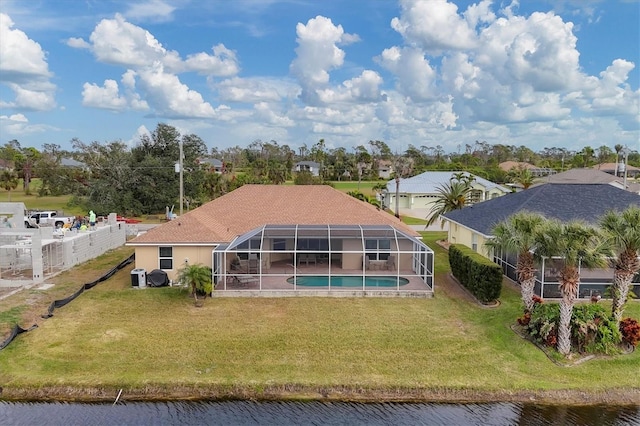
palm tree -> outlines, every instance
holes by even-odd
[[[609,242],[617,255],[613,261],[614,273],[612,289],[612,316],[618,325],[621,320],[628,293],[633,277],[640,269],[640,261],[638,257],[640,250],[640,206],[631,206],[621,213],[610,211],[601,218],[600,225],[605,232]]]
[[[580,279],[580,268],[594,268],[606,266],[606,258],[611,252],[600,232],[595,228],[578,221],[563,223],[552,219],[537,235],[535,241],[537,255],[547,258],[554,257],[562,257],[564,264],[559,275],[559,288],[562,299],[560,305],[560,317],[558,327],[558,339],[557,348],[559,352],[565,356],[569,354],[571,349],[570,330],[570,322],[575,301],[578,296],[578,290]]]
[[[400,180],[401,180],[400,175],[397,171],[394,171],[395,189],[395,216],[396,218],[400,218],[399,209],[399,200]]]
[[[198,293],[204,293],[205,297],[212,292],[213,288],[212,283],[212,272],[210,268],[200,264],[195,264],[191,265],[187,264],[182,268],[180,270],[178,276],[178,280],[182,285],[186,285],[197,304],[198,298],[197,299]]]
[[[450,211],[461,209],[466,205],[470,191],[471,191],[471,180],[465,179],[465,178],[456,180],[452,178],[449,184],[444,184],[437,188],[438,197],[430,209],[425,228],[432,224],[442,215]]]
[[[534,253],[536,236],[543,226],[546,220],[542,215],[523,211],[515,214],[511,216],[506,220],[498,224],[493,230],[493,234],[494,238],[486,242],[485,247],[492,249],[497,249],[506,253],[514,253],[518,255],[516,269],[521,288],[521,297],[527,312],[531,312],[534,305],[533,301],[535,281],[535,257],[538,256]]]
[[[8,191],[8,201],[11,202],[11,191],[15,189],[18,185],[19,180],[17,175],[15,172],[8,170],[4,170],[0,175],[0,187]]]
[[[511,179],[512,177],[513,182],[522,185],[523,189],[527,189],[533,184],[535,179],[530,169],[522,167],[518,167],[520,168],[513,169],[511,175],[512,173]]]

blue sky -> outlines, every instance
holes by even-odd
[[[132,145],[161,121],[201,137],[209,148],[244,147],[256,140],[273,141],[296,148],[324,139],[328,148],[364,146],[370,140],[384,140],[394,152],[403,152],[410,144],[418,147],[439,145],[451,153],[477,140],[532,148],[563,147],[571,150],[619,143],[640,150],[640,4],[639,0],[475,1],[417,0],[139,0],[0,0],[0,144],[16,138],[23,146],[41,147],[52,142],[70,150],[72,137],[86,142],[122,140]]]

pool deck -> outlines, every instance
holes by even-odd
[[[219,282],[215,287],[212,297],[400,297],[429,298],[433,297],[433,288],[429,286],[411,270],[394,270],[374,269],[365,271],[365,276],[379,276],[394,277],[398,276],[408,279],[409,283],[401,286],[389,287],[311,287],[295,286],[287,282],[287,278],[294,276],[315,275],[362,276],[362,269],[343,269],[339,266],[332,265],[330,270],[328,264],[308,265],[302,265],[296,268],[292,264],[282,263],[274,263],[271,268],[262,270],[262,274],[233,271],[227,275],[226,282]]]

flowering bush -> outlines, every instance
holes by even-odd
[[[640,341],[640,323],[636,320],[632,318],[624,318],[620,323],[620,331],[622,335],[622,340],[627,343],[633,346],[637,346]]]
[[[574,307],[571,322],[571,339],[572,349],[577,352],[600,353],[609,354],[619,352],[619,345],[624,335],[629,336],[625,341],[633,342],[637,345],[640,340],[640,325],[637,321],[630,319],[623,321],[626,330],[622,330],[623,324],[618,330],[608,311],[600,304],[579,304]],[[523,327],[531,339],[539,344],[553,347],[557,346],[557,333],[560,309],[558,303],[546,304],[539,298],[534,298],[535,303],[531,312],[526,313],[516,321]]]
[[[560,310],[558,304],[551,304],[535,303],[530,316],[530,320],[526,328],[527,331],[530,336],[535,342],[549,346],[555,346],[557,334],[557,322],[558,324]]]

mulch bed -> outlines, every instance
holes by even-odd
[[[558,353],[554,349],[548,346],[540,344],[530,338],[523,327],[518,324],[514,324],[510,328],[519,336],[533,344],[539,349],[554,363],[559,366],[566,367],[572,367],[594,359],[600,359],[611,358],[613,355],[592,354],[572,352],[568,358],[559,360],[555,359],[553,355]],[[620,348],[622,352],[622,355],[627,355],[633,353],[635,347],[631,345],[621,345]]]

